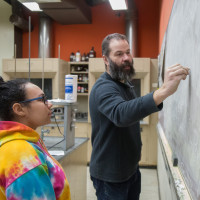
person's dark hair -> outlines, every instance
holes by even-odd
[[[1,76],[0,78],[0,120],[5,121],[12,121],[14,114],[12,108],[13,104],[17,102],[24,101],[26,97],[25,86],[30,81],[20,79],[16,79],[5,82]]]
[[[122,34],[116,33],[112,33],[114,34],[110,34],[106,36],[102,42],[102,55],[107,56],[105,57],[109,57],[110,51],[110,47],[109,49],[110,42],[112,39],[119,40],[126,40],[129,44],[129,42],[126,36]]]

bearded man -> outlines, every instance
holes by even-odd
[[[90,164],[90,173],[98,200],[138,200],[141,192],[141,176],[138,165],[141,155],[141,149],[142,145],[140,133],[140,120],[153,113],[161,110],[163,106],[163,100],[175,92],[181,80],[185,80],[188,74],[189,69],[178,64],[169,67],[165,74],[165,80],[163,86],[157,90],[141,97],[136,97],[134,88],[130,81],[134,78],[135,71],[133,65],[133,59],[130,50],[129,43],[126,37],[122,34],[114,33],[105,37],[102,43],[102,53],[104,62],[107,70],[102,74],[93,87],[89,99],[89,105],[92,128],[92,152]]]

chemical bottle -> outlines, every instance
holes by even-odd
[[[74,60],[75,54],[72,52],[70,55],[70,61],[73,62]]]
[[[89,53],[89,58],[93,58],[96,57],[96,51],[95,53],[94,48],[93,46]]]
[[[86,54],[84,52],[81,58],[81,61],[86,61]]]
[[[79,49],[76,53],[76,62],[80,62],[81,60],[81,55]]]
[[[86,56],[85,61],[89,61],[89,54],[90,53],[86,54]]]

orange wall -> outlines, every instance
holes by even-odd
[[[61,47],[61,58],[65,59],[69,59],[70,53],[78,50],[82,53],[88,53],[93,45],[98,57],[101,57],[101,43],[103,39],[106,35],[110,33],[117,32],[124,34],[125,30],[124,16],[123,13],[120,17],[116,16],[114,12],[112,12],[110,7],[103,5],[96,6],[92,8],[92,24],[68,25],[61,25],[57,23],[54,23],[55,43],[55,50],[54,54],[57,58],[58,55],[57,48],[60,43]]]
[[[159,33],[159,52],[161,49],[162,43],[167,27],[171,12],[173,6],[174,0],[161,0],[160,7],[160,16]]]
[[[71,52],[75,52],[79,49],[83,54],[84,52],[88,53],[93,45],[97,54],[97,57],[101,57],[101,44],[102,40],[106,35],[110,33],[117,32],[125,34],[125,17],[124,12],[120,12],[121,16],[115,15],[118,13],[113,11],[108,3],[104,3],[97,6],[92,7],[92,24],[66,25],[61,25],[56,22],[53,23],[53,40],[54,46],[53,53],[53,57],[58,57],[58,46],[60,43],[60,58],[68,61]],[[138,9],[138,57],[157,57],[158,53],[159,41],[159,0],[142,0],[136,0],[136,4]],[[38,58],[38,21],[39,17],[35,14],[36,15],[32,15],[32,24],[34,25],[34,29],[31,35],[31,58]],[[23,58],[28,58],[28,33],[23,33]]]
[[[158,40],[159,20],[159,0],[137,0],[136,2],[138,10],[139,27],[138,33],[139,53],[139,57],[152,57],[157,58],[158,54]]]

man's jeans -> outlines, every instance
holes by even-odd
[[[141,190],[141,174],[139,170],[139,168],[134,175],[128,180],[124,182],[120,183],[114,183],[102,181],[93,177],[91,177],[91,179],[93,182],[94,187],[96,190],[96,195],[98,200],[139,200],[139,198]]]

